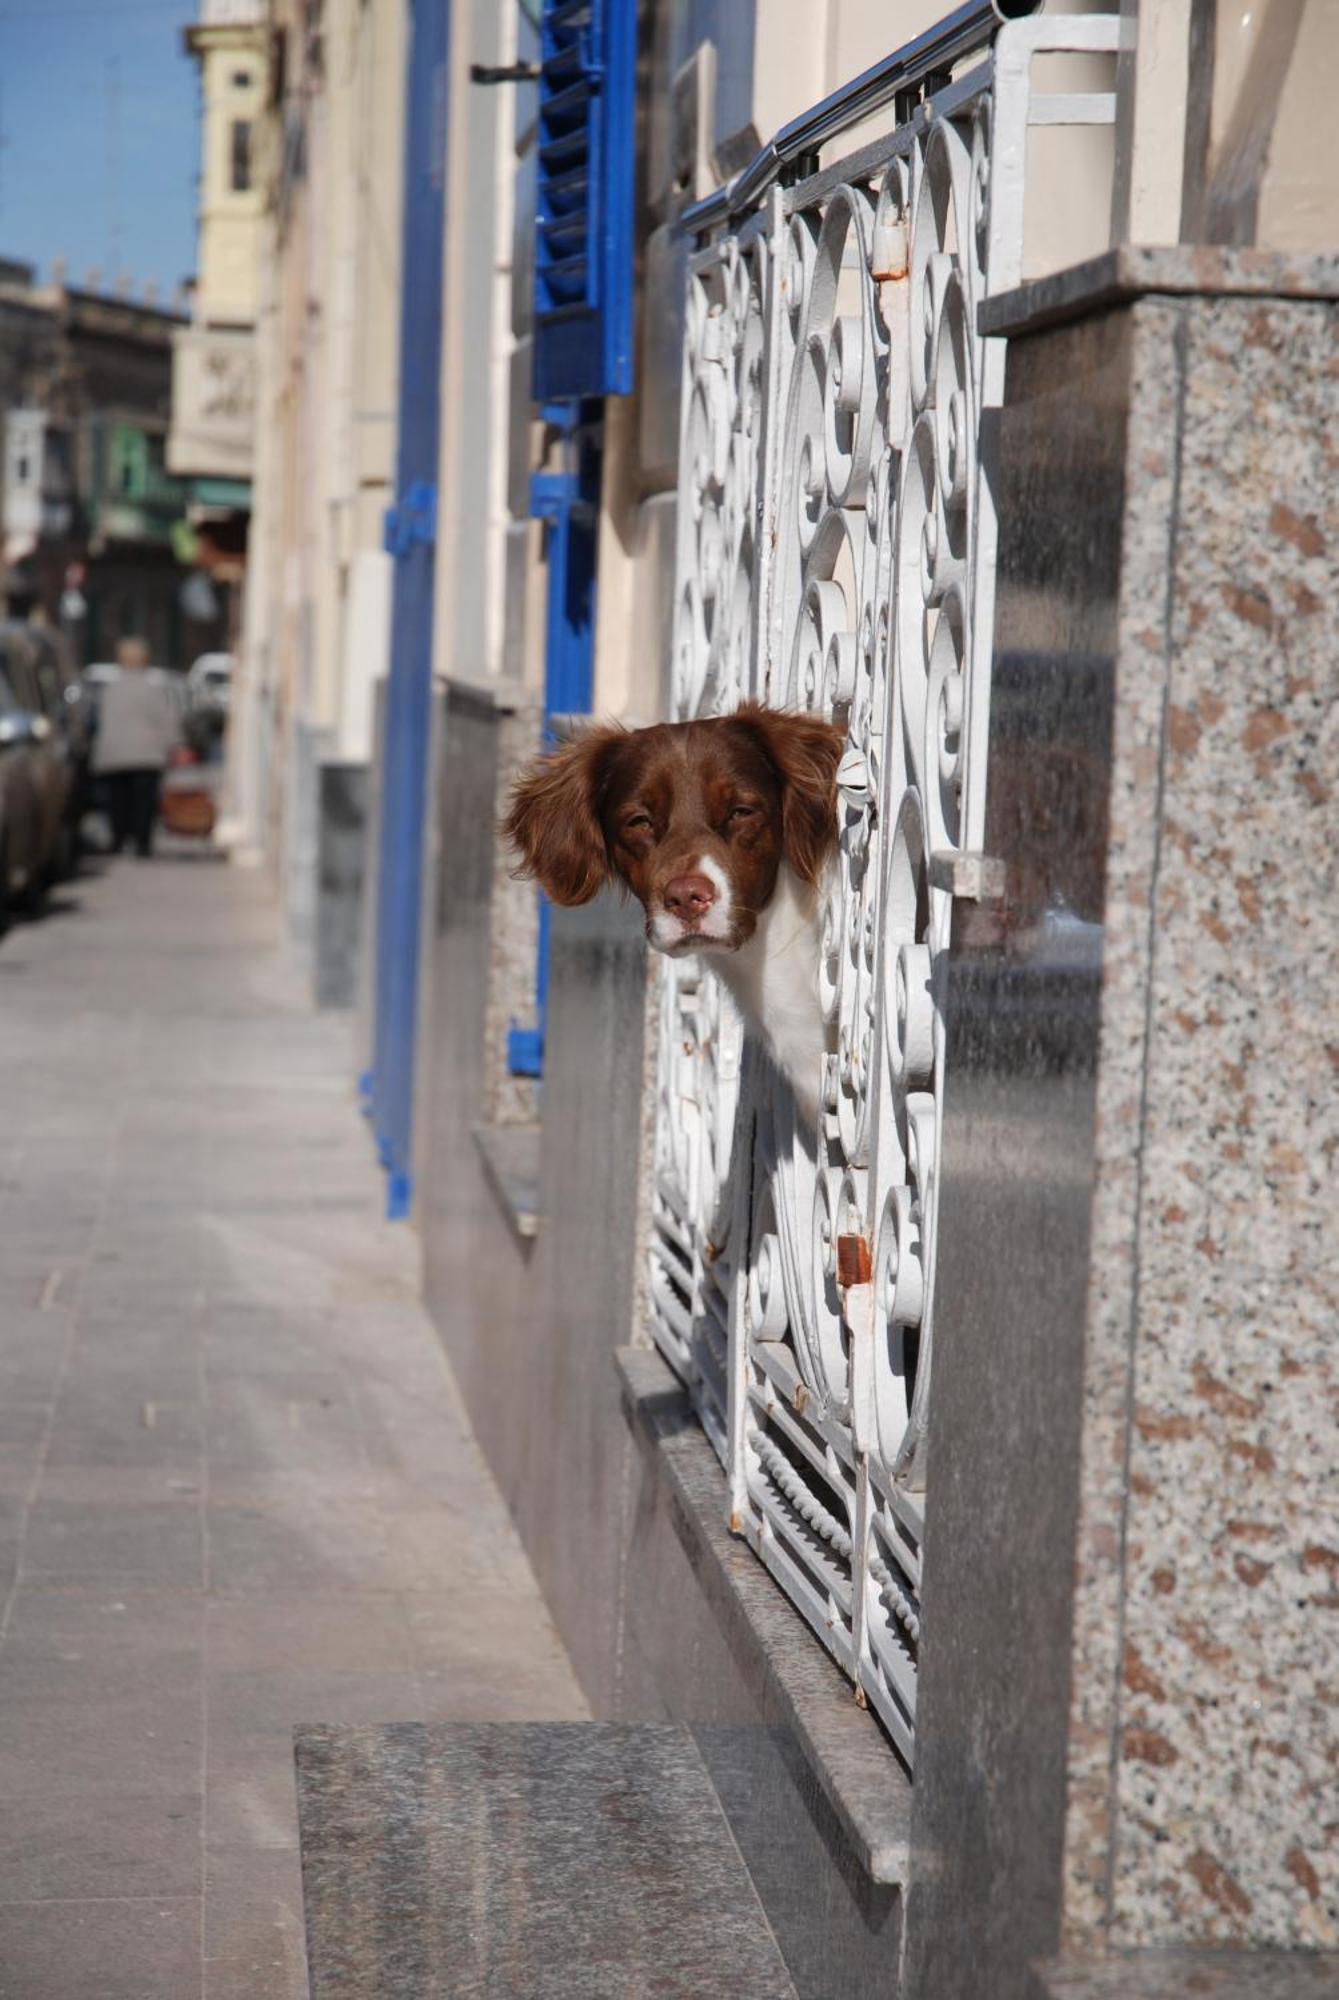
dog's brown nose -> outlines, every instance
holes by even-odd
[[[663,894],[663,901],[668,911],[686,923],[692,923],[701,918],[717,899],[717,891],[711,880],[701,873],[689,873],[673,879],[667,884]]]

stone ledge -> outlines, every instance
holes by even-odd
[[[1221,296],[1231,295],[1320,300],[1339,299],[1339,255],[1310,255],[1198,245],[1154,246],[1122,245],[1092,259],[981,301],[977,321],[981,334],[1018,336],[1149,294]]]
[[[911,1781],[873,1716],[856,1703],[854,1691],[747,1545],[728,1531],[722,1470],[692,1411],[686,1393],[656,1351],[627,1346],[615,1352],[626,1416],[655,1477],[666,1482],[676,1534],[743,1676],[767,1710],[785,1721],[862,1867],[876,1884],[906,1886],[910,1831]]]
[[[472,706],[488,714],[510,714],[543,710],[543,692],[530,689],[520,682],[500,677],[477,677],[455,671],[443,678],[449,700]]]
[[[476,1125],[471,1134],[483,1165],[485,1175],[515,1235],[524,1243],[532,1241],[538,1233],[540,1217],[540,1128],[538,1124],[511,1126]]]
[[[1046,1962],[1033,1968],[1033,2000],[1329,2000],[1339,1989],[1339,1954],[1294,1951],[1169,1948],[1115,1952],[1101,1957],[1065,1958]]]

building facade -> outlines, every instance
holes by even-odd
[[[4,589],[11,610],[65,624],[78,655],[87,661],[112,657],[118,639],[132,633],[148,637],[155,659],[177,666],[219,642],[224,622],[217,602],[182,594],[192,570],[180,544],[190,492],[168,467],[173,336],[183,323],[179,313],[161,306],[74,287],[60,276],[40,285],[29,271],[0,270],[0,364],[5,402]]]
[[[382,525],[392,486],[400,290],[399,198],[404,110],[404,19],[398,0],[297,0],[265,11],[270,86],[252,136],[259,223],[254,500],[250,569],[230,754],[227,837],[238,851],[264,860],[276,873],[295,945],[315,953],[322,786],[333,786],[351,808],[370,759],[374,684],[384,676],[389,636],[389,570]],[[344,775],[322,778],[322,768],[336,764]]]
[[[229,500],[245,514],[255,431],[255,331],[262,263],[263,187],[258,151],[269,86],[268,38],[263,0],[205,0],[199,23],[186,31],[185,45],[200,67],[201,155],[196,278],[192,300],[192,323],[174,337],[173,422],[168,458],[175,473],[203,482],[200,505],[220,512]]]
[[[1315,895],[1333,786],[1335,198],[1308,104],[1336,31],[1328,7],[1019,10],[696,0],[583,8],[412,0],[405,51],[399,439],[388,529],[389,649],[371,817],[373,891],[358,1061],[393,1207],[419,1230],[425,1295],[595,1715],[689,1729],[800,1994],[955,2000],[1222,1990],[1309,1994],[1337,1974],[1339,1851],[1324,1799],[1333,1750],[1322,1621],[1333,1609],[1331,1230],[1319,1166],[1332,1142],[1321,997],[1339,942]],[[637,915],[615,897],[547,912],[494,833],[517,766],[583,712],[635,722],[725,712],[746,696],[825,712],[846,728],[839,858],[825,915],[820,1129],[812,1137],[708,975],[649,961]],[[289,191],[277,206],[275,422],[272,664],[274,744],[343,714],[324,451],[338,431],[334,332],[306,287],[340,230],[317,216],[319,150],[337,121],[311,53],[339,13],[302,13]],[[272,808],[296,824],[303,769],[270,758]]]

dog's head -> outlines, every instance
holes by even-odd
[[[785,862],[803,882],[814,884],[837,839],[835,775],[845,742],[843,731],[821,719],[747,706],[729,716],[631,731],[594,727],[527,768],[516,784],[504,828],[523,863],[556,904],[575,905],[588,901],[608,881],[624,883],[642,902],[651,945],[672,954],[705,947],[736,950],[750,939]]]

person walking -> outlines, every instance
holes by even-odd
[[[111,852],[119,853],[129,838],[139,856],[146,859],[152,851],[162,773],[180,732],[168,687],[149,674],[149,648],[143,639],[127,638],[116,649],[120,672],[102,691],[93,754],[94,771],[105,781],[112,835]]]

